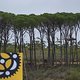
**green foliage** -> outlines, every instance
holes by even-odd
[[[63,13],[65,12],[61,13],[58,13],[54,14],[46,13],[39,15],[32,14],[28,15],[25,15],[21,14],[17,15],[10,13],[4,12],[0,12],[0,17],[6,25],[8,23],[12,24],[13,22],[14,27],[19,28],[25,28],[26,26],[26,28],[30,27],[34,27],[32,26],[37,27],[38,25],[45,24],[43,25],[48,25],[53,26],[51,25],[55,25],[57,26],[55,27],[60,26],[64,24],[66,24],[72,26],[76,24],[80,21],[80,13],[72,14],[74,13]]]
[[[36,71],[34,71],[30,70],[28,73],[29,76],[30,74],[29,79],[32,80],[80,80],[80,71],[79,67],[66,67],[63,66],[59,67],[54,67],[50,68],[52,67],[46,69],[42,68]]]
[[[75,68],[70,68],[70,71],[67,72],[67,76],[66,76],[65,80],[80,80],[80,76],[79,78],[80,74],[80,69],[78,68],[79,69]]]

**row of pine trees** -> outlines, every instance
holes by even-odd
[[[0,51],[3,52],[7,52],[7,49],[8,43],[11,37],[11,36],[9,35],[13,33],[14,41],[14,52],[24,52],[25,44],[24,39],[24,35],[27,33],[29,36],[30,42],[30,46],[29,51],[30,57],[29,55],[30,63],[32,64],[34,63],[35,67],[37,66],[37,62],[36,60],[37,58],[36,53],[37,55],[36,50],[35,29],[37,29],[38,30],[41,44],[41,48],[42,60],[44,66],[46,61],[45,59],[44,50],[44,38],[46,35],[46,38],[48,46],[47,45],[48,55],[47,62],[50,64],[55,65],[57,61],[56,58],[57,57],[56,52],[56,38],[55,36],[57,32],[59,33],[60,37],[59,41],[60,45],[59,46],[60,62],[61,64],[65,63],[67,66],[69,63],[72,64],[74,63],[74,60],[78,65],[79,59],[78,40],[77,40],[80,36],[78,36],[78,33],[80,29],[80,13],[64,13],[66,12],[60,13],[54,13],[56,14],[46,13],[38,15],[32,14],[28,15],[24,14],[16,14],[4,12],[0,11]],[[27,40],[28,39],[26,35],[26,42]],[[75,48],[75,52],[73,51]],[[34,62],[33,61],[34,58]]]

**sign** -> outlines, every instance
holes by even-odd
[[[0,53],[0,80],[23,80],[23,57],[22,53],[13,53],[9,52],[11,53]]]

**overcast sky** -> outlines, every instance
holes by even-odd
[[[19,14],[24,13],[29,14],[36,13],[34,14],[48,13],[64,12],[74,12],[75,13],[80,12],[80,0],[0,0],[0,11],[3,11],[10,12]]]

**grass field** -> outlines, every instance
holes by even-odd
[[[79,60],[79,65],[71,65],[65,66],[63,65],[59,66],[61,65],[57,66],[59,65],[55,66],[48,66],[47,68],[48,63],[47,66],[46,64],[44,68],[43,66],[37,69],[38,70],[32,69],[28,66],[26,66],[27,70],[27,74],[28,78],[27,76],[28,80],[80,80],[80,53],[79,55],[80,51],[80,48],[78,48],[78,59],[79,57],[78,62]],[[42,54],[40,48],[37,48],[36,51],[36,58],[37,66],[39,66],[37,65],[41,63],[42,65]],[[60,58],[60,48],[56,48],[56,60],[58,60],[59,62]],[[27,59],[23,60],[26,62],[29,61],[30,56],[29,51],[29,49],[26,49],[26,53]],[[48,50],[46,47],[44,50],[45,59],[48,59]],[[68,59],[70,56],[70,49],[68,49]],[[73,49],[74,55],[75,55],[74,59],[76,59],[75,49]],[[64,54],[65,56],[64,51],[64,49],[62,54],[63,56],[62,58],[64,59]],[[52,52],[50,52],[50,58],[52,58]],[[34,53],[33,55],[33,63],[34,61]],[[24,80],[26,80],[25,77],[25,73],[24,76]],[[9,50],[10,52],[10,50],[13,51],[13,48]]]
[[[68,67],[64,66],[60,66],[56,67],[43,68],[36,70],[31,70],[27,72],[28,74],[28,79],[31,80],[80,80],[80,66],[66,66]]]
[[[80,64],[79,62],[79,65],[74,64],[76,65],[72,65],[64,66],[65,65],[59,66],[61,65],[57,66],[59,65],[55,66],[48,66],[48,68],[46,64],[46,67],[42,67],[36,70],[32,69],[34,70],[28,69],[27,68],[28,72],[27,70],[28,78],[28,80],[80,80]],[[37,49],[36,52],[37,52],[36,57],[37,55],[37,64],[41,62],[40,59],[42,59],[42,54],[40,53],[40,49]],[[56,57],[59,61],[60,57],[60,52],[59,54],[60,51],[59,50],[61,49],[57,48],[56,51]],[[45,55],[45,59],[49,58],[48,57],[47,49],[44,49]],[[80,61],[80,53],[79,55],[80,49],[78,49],[78,57],[79,59],[78,60]],[[70,56],[69,49],[68,51],[68,58]],[[27,53],[27,57],[29,58],[29,53]],[[63,53],[63,59],[64,57],[64,51]],[[74,51],[74,56],[75,54],[75,49]],[[51,55],[52,57],[52,54]],[[75,58],[76,60],[76,57]]]

